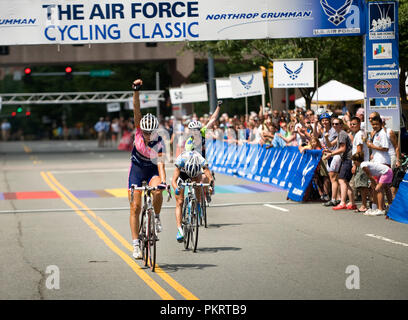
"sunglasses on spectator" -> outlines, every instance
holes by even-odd
[[[340,125],[340,123],[338,121],[337,123],[333,123],[334,126]]]

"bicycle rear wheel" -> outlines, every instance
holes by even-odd
[[[188,250],[190,237],[188,216],[189,216],[187,212],[188,202],[188,198],[186,198],[183,204],[182,213],[182,226],[184,237],[183,244],[184,242],[184,248]]]
[[[152,272],[156,271],[155,270],[156,260],[156,235],[155,226],[154,215],[151,211],[147,216],[148,216],[149,224],[148,233],[148,242],[147,240],[148,246],[148,254],[150,267]]]
[[[198,241],[199,220],[198,212],[197,208],[195,204],[192,204],[191,209],[191,218],[190,233],[192,246],[193,252],[196,252]]]

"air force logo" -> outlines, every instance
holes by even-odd
[[[352,4],[353,0],[346,0],[344,4],[339,8],[335,9],[328,4],[326,0],[320,0],[320,3],[326,15],[329,16],[328,20],[336,26],[337,26],[345,20],[344,16],[349,12]]]
[[[245,89],[249,90],[251,87],[254,79],[254,75],[252,75],[251,79],[247,82],[244,81],[240,78],[242,77],[238,77],[239,80],[244,87]]]
[[[297,78],[303,67],[303,62],[302,62],[299,68],[294,71],[293,71],[287,67],[286,63],[284,63],[284,67],[289,76],[292,80],[295,80]]]

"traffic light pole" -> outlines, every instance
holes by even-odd
[[[208,73],[209,89],[209,93],[210,111],[212,114],[215,110],[216,106],[216,98],[215,85],[215,81],[214,76],[215,78],[214,65],[214,60],[212,55],[210,51],[208,51]]]

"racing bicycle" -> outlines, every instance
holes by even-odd
[[[139,229],[139,238],[141,246],[142,256],[145,266],[150,266],[151,271],[154,272],[156,264],[156,242],[159,240],[157,235],[155,223],[155,214],[153,206],[152,195],[152,191],[161,190],[167,189],[168,195],[168,202],[171,198],[171,193],[170,186],[165,187],[161,186],[152,187],[148,186],[144,180],[141,187],[137,187],[137,185],[131,184],[131,202],[133,202],[134,190],[143,191],[143,204],[141,216],[141,221]]]
[[[197,207],[198,200],[196,194],[196,188],[200,188],[201,196],[201,200],[203,193],[202,191],[204,187],[209,187],[212,185],[203,183],[191,182],[191,179],[186,182],[180,182],[179,185],[181,187],[187,187],[188,191],[183,205],[182,214],[182,225],[184,236],[184,248],[188,250],[191,240],[191,247],[195,253],[196,251],[198,242],[199,220],[200,219]],[[203,205],[200,206],[203,208]]]

